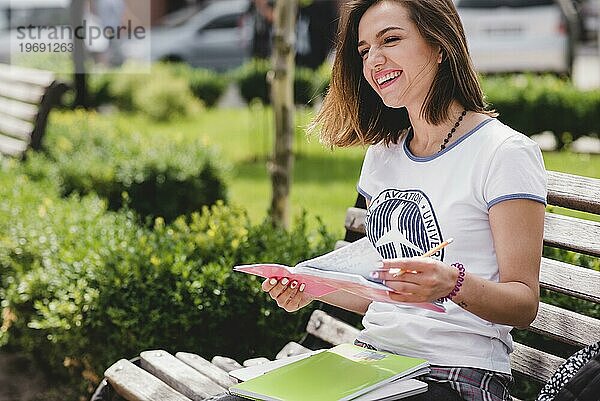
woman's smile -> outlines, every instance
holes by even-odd
[[[378,85],[380,90],[388,87],[394,84],[399,78],[402,74],[402,70],[388,70],[390,69],[378,72],[374,75],[374,79]]]

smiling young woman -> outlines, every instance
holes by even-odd
[[[509,355],[512,350],[511,327],[527,326],[535,319],[539,298],[539,277],[546,192],[546,174],[540,150],[532,140],[500,122],[486,103],[468,52],[463,27],[452,0],[349,0],[342,15],[330,89],[311,127],[327,146],[368,145],[357,189],[368,203],[365,225],[367,237],[383,258],[384,272],[373,272],[391,288],[390,298],[403,303],[443,301],[447,313],[439,313],[404,305],[375,302],[341,291],[319,298],[324,302],[364,314],[363,329],[356,340],[362,346],[425,359],[431,363],[431,373],[420,378],[429,383],[429,391],[413,400],[509,401],[508,385],[512,382]],[[312,302],[300,284],[270,278],[262,286],[281,307],[292,312]],[[453,236],[453,244],[426,258],[423,253]],[[411,274],[391,274],[385,270],[394,268]]]
[[[429,74],[434,74],[427,96],[419,112],[433,124],[444,122],[450,117],[449,105],[455,98],[469,110],[493,117],[497,115],[484,101],[483,94],[466,47],[466,43],[460,20],[451,2],[441,1],[424,2],[418,7],[405,7],[398,16],[390,9],[412,2],[392,1],[349,1],[341,16],[338,47],[332,73],[331,85],[322,108],[311,126],[312,131],[318,131],[322,142],[329,146],[348,146],[370,144],[382,140],[386,143],[397,142],[411,125],[405,108],[387,107],[377,93],[370,89],[370,84],[362,71],[368,66],[364,58],[370,50],[367,38],[359,38],[359,25],[362,17],[375,2],[379,5],[381,16],[387,20],[396,19],[389,28],[402,24],[397,30],[378,29],[385,40],[387,48],[393,49],[409,35],[412,42],[424,42],[437,51],[433,58],[420,66],[429,66]],[[363,29],[376,30],[365,23]],[[423,79],[427,71],[423,71],[418,78]],[[375,9],[369,13],[375,14]]]

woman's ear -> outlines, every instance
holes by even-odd
[[[441,64],[445,57],[445,53],[443,49],[440,47],[439,49],[437,61],[438,64]]]

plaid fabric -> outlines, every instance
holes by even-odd
[[[454,367],[446,367],[430,365],[431,372],[429,374],[419,377],[420,380],[431,383],[437,383],[448,386],[454,390],[466,401],[510,401],[511,399],[508,389],[513,380],[511,375],[476,368]],[[377,350],[371,345],[355,339],[355,345],[370,349]]]

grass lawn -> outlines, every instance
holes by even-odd
[[[273,134],[271,109],[256,105],[248,108],[234,109],[210,109],[192,118],[174,123],[155,124],[149,122],[141,116],[116,115],[115,120],[123,129],[154,131],[173,136],[194,136],[205,143],[216,147],[223,158],[231,167],[228,178],[230,202],[245,206],[253,221],[257,222],[264,218],[270,203],[271,183],[267,168],[267,158],[271,151]],[[291,196],[292,216],[298,216],[303,209],[307,211],[311,222],[316,225],[315,216],[319,216],[330,230],[339,236],[343,234],[343,224],[346,208],[353,205],[356,197],[356,186],[365,148],[336,149],[332,150],[323,147],[316,138],[306,138],[304,128],[310,120],[313,111],[300,109],[297,114],[297,127],[294,148],[296,155]],[[600,155],[584,155],[567,152],[546,152],[544,156],[547,169],[600,178]]]

